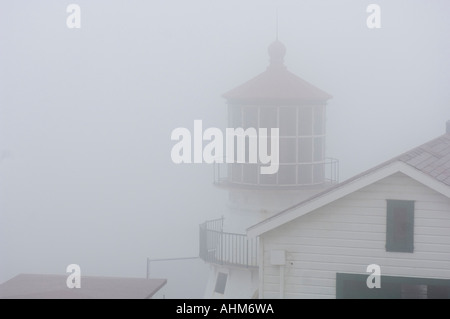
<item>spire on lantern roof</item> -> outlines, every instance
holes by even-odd
[[[243,84],[229,91],[222,96],[232,103],[266,104],[279,103],[283,102],[296,104],[301,103],[312,103],[328,101],[332,96],[311,84],[289,71],[284,64],[284,58],[286,54],[286,46],[277,39],[269,45],[268,50],[270,63],[266,71]]]

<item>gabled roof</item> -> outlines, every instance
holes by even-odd
[[[398,172],[401,172],[436,191],[450,198],[450,134],[445,134],[435,139],[368,170],[332,187],[280,212],[261,222],[248,228],[247,232],[250,237],[257,236],[269,231],[286,223],[343,197],[362,188]]]
[[[262,73],[245,83],[229,91],[223,95],[229,102],[248,103],[268,103],[285,102],[290,103],[309,102],[313,103],[324,102],[331,98],[332,96],[316,87],[287,70],[283,62],[286,50],[283,44],[277,40],[269,46],[270,64],[266,71]]]
[[[405,163],[428,175],[445,184],[450,186],[450,134],[446,134],[397,157],[396,159]]]
[[[159,289],[165,285],[167,281],[163,279],[128,278],[116,277],[81,276],[81,288],[68,288],[66,284],[67,276],[63,275],[25,274],[20,274],[5,282],[0,285],[0,299],[142,299],[151,298]]]

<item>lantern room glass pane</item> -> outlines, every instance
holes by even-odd
[[[260,174],[260,170],[258,170],[260,184],[265,185],[275,185],[277,182],[277,174]],[[271,164],[263,164],[258,167],[263,167],[268,166]]]
[[[279,121],[280,131],[280,135],[283,136],[296,136],[297,134],[297,128],[296,117],[297,109],[294,107],[280,107],[279,110],[279,115],[280,119]]]
[[[242,108],[238,106],[230,106],[229,109],[229,126],[233,128],[240,127],[242,127]]]
[[[325,168],[323,163],[319,163],[321,164],[314,164],[313,169],[313,180],[315,184],[322,183],[324,182],[325,172]]]
[[[312,107],[300,107],[298,111],[298,132],[299,136],[308,136],[312,135],[312,126],[313,116]]]
[[[232,164],[231,169],[231,174],[232,182],[241,183],[242,181],[242,168],[243,164]]]
[[[314,162],[323,161],[324,157],[324,138],[322,137],[318,137],[320,138],[314,138]]]
[[[277,113],[277,108],[275,107],[260,107],[260,123],[259,127],[262,128],[267,128],[269,133],[270,132],[270,128],[278,128]]]
[[[258,108],[256,107],[246,107],[243,109],[244,115],[244,128],[246,129],[250,127],[256,128],[257,130],[258,126]]]
[[[296,138],[280,138],[279,153],[280,163],[296,163],[296,155],[297,151],[296,147],[297,145]]]
[[[278,184],[283,185],[294,185],[296,182],[296,165],[281,165],[279,166],[278,177]]]
[[[298,184],[305,185],[311,184],[312,182],[312,165],[310,164],[305,164],[301,165],[298,165]]]
[[[314,134],[317,135],[323,135],[324,133],[324,107],[322,106],[316,106],[314,110]]]
[[[301,163],[308,163],[312,162],[312,155],[313,139],[311,138],[299,138],[298,141],[298,162]]]
[[[257,184],[258,179],[257,181],[258,175],[257,177],[258,171],[258,165],[256,164],[243,164],[243,175],[244,183]]]

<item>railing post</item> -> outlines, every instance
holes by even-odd
[[[246,265],[247,269],[249,265],[249,240],[250,239],[246,238]]]
[[[222,225],[220,235],[220,247],[221,245],[220,254],[220,264],[224,265],[223,264],[223,254],[224,242],[223,244],[224,239],[223,230],[223,217],[222,220]]]
[[[221,265],[228,264],[234,264],[234,265],[247,268],[256,266],[254,259],[256,252],[253,251],[258,248],[256,247],[253,240],[249,239],[245,234],[230,233],[224,232],[224,217],[222,216],[221,218],[209,221],[199,225],[199,237],[200,242],[199,257],[205,261]],[[150,275],[150,264],[148,260],[147,270],[149,278]]]

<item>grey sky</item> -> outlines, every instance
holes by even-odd
[[[197,255],[198,224],[206,219],[219,217],[225,208],[226,192],[212,187],[212,167],[208,165],[176,165],[171,162],[171,131],[177,127],[192,128],[194,119],[203,119],[204,126],[226,127],[226,106],[221,94],[264,71],[268,64],[267,46],[275,39],[275,10],[279,11],[279,38],[287,47],[286,64],[289,70],[332,95],[327,112],[327,155],[340,159],[341,181],[443,133],[445,121],[450,119],[450,19],[450,4],[447,0],[323,1],[73,1],[81,6],[81,30],[71,30],[66,27],[68,1],[2,1],[0,5],[0,153],[0,231],[0,283],[21,272],[61,273],[69,263],[78,263],[91,275],[143,276],[146,256],[155,258]],[[369,30],[366,25],[366,6],[377,2],[381,7],[382,29]]]

